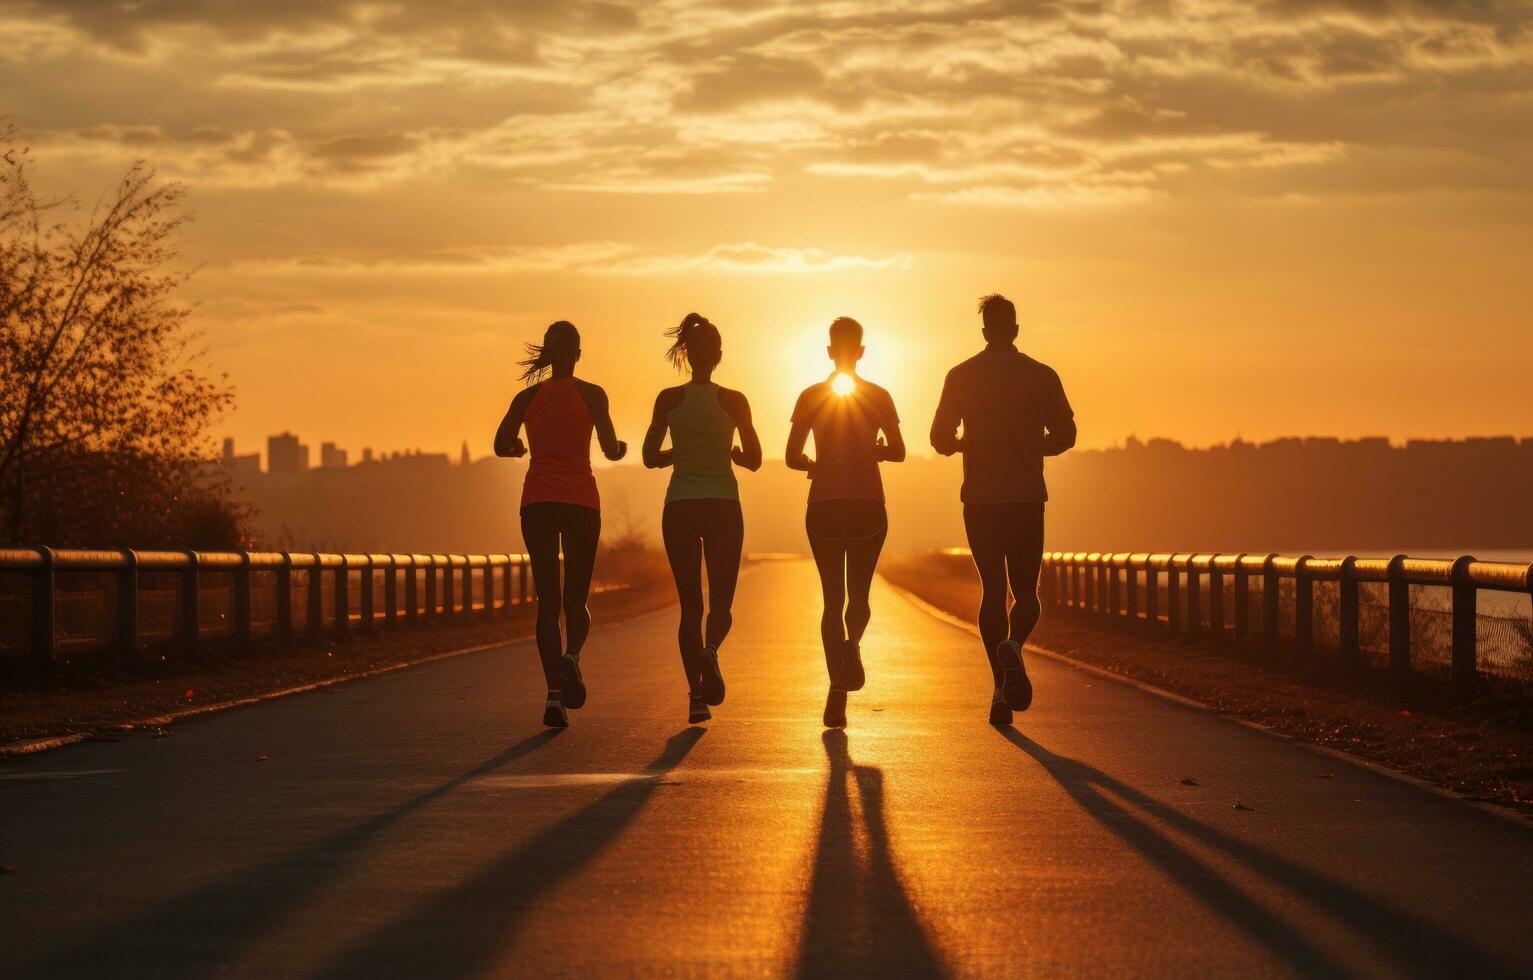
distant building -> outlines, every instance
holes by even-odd
[[[362,451],[361,462],[364,463],[372,463],[374,460],[373,450],[369,447],[364,447]]]
[[[466,439],[462,442],[459,460],[459,464],[463,466],[469,465],[471,461],[469,449]]]
[[[309,470],[309,448],[300,442],[296,436],[288,432],[268,437],[268,473],[277,477],[295,476]]]
[[[346,450],[337,447],[335,442],[322,442],[321,451],[321,460],[320,464],[322,468],[345,468],[348,464],[348,455]]]
[[[260,476],[261,471],[259,453],[253,453],[242,455],[236,454],[234,438],[227,437],[223,440],[222,463],[227,474],[233,477],[247,479]]]

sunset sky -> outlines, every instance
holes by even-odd
[[[866,373],[892,391],[914,445],[921,449],[945,368],[979,347],[977,296],[998,289],[1018,301],[1026,349],[1060,370],[1089,447],[1160,434],[1196,444],[1294,434],[1429,436],[1533,432],[1533,2],[1266,2],[719,2],[359,3],[319,0],[0,3],[0,109],[33,147],[41,183],[91,203],[134,157],[190,187],[187,258],[201,266],[189,288],[212,363],[236,384],[238,409],[220,425],[248,451],[281,428],[351,448],[489,451],[493,430],[516,387],[514,359],[551,319],[570,318],[586,337],[582,375],[609,388],[620,433],[637,446],[657,388],[672,382],[661,332],[694,308],[721,325],[726,349],[719,380],[749,395],[770,455],[780,455],[794,394],[826,373],[824,329],[836,314],[856,315],[869,330]]]

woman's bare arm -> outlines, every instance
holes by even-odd
[[[527,450],[519,435],[527,408],[535,395],[538,386],[534,385],[518,393],[513,399],[496,433],[494,441],[494,451],[497,456],[515,458],[524,456]]]
[[[607,395],[601,387],[587,382],[579,382],[579,390],[591,414],[598,442],[606,458],[613,461],[621,460],[626,455],[627,444],[617,438],[610,415]]]
[[[731,457],[735,464],[752,472],[759,470],[762,464],[763,452],[759,437],[754,427],[748,400],[740,391],[723,390],[723,406],[735,421],[740,435],[740,445],[732,448]]]
[[[673,463],[673,450],[661,448],[668,430],[668,414],[674,407],[674,389],[665,389],[657,396],[651,421],[642,446],[642,461],[647,468],[663,468]]]

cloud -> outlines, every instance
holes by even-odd
[[[763,274],[790,275],[858,270],[871,271],[905,270],[911,267],[912,257],[903,253],[878,258],[831,254],[817,248],[789,248],[764,246],[752,241],[734,244],[716,246],[701,254],[681,255],[633,256],[606,266],[600,270],[611,274],[641,276],[671,275],[696,272],[726,274]]]
[[[17,41],[0,54],[0,83],[23,81],[29,98],[58,112],[17,110],[41,151],[105,160],[140,154],[192,182],[233,189],[313,187],[369,192],[410,181],[487,175],[519,187],[567,193],[691,195],[766,191],[798,176],[886,183],[890,194],[940,202],[1031,201],[1059,207],[1236,189],[1260,172],[1264,190],[1370,192],[1366,175],[1340,164],[1348,153],[1397,148],[1462,155],[1467,188],[1487,172],[1533,171],[1533,148],[1507,134],[1525,131],[1533,68],[1533,3],[1526,0],[1183,0],[1143,3],[1072,0],[1025,6],[989,0],[925,0],[896,6],[869,0],[779,0],[747,5],[725,0],[532,4],[294,0],[212,6],[172,0],[126,5],[110,0],[57,4],[0,0],[0,28]]]
[[[281,259],[245,260],[230,264],[228,271],[242,277],[285,279],[306,278],[437,277],[501,275],[565,272],[641,277],[694,273],[713,274],[792,275],[858,270],[869,271],[907,270],[912,265],[911,255],[903,253],[878,258],[830,253],[815,247],[773,247],[750,242],[717,245],[699,253],[644,253],[632,244],[607,241],[561,245],[439,250],[418,255],[352,256],[305,256]]]
[[[1162,191],[1136,184],[1088,184],[1065,182],[1056,184],[1042,184],[1024,188],[1009,186],[973,186],[950,192],[915,194],[916,199],[950,204],[991,208],[1010,208],[1047,211],[1144,203],[1165,195]]]

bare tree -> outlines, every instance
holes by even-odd
[[[6,538],[70,545],[211,546],[238,534],[239,517],[203,478],[212,455],[208,427],[233,400],[225,380],[207,377],[187,323],[188,309],[175,298],[186,274],[175,269],[178,233],[188,218],[181,208],[182,186],[158,181],[142,163],[131,166],[111,195],[82,222],[54,221],[73,202],[44,200],[32,189],[27,152],[11,129],[0,133],[0,517]]]

